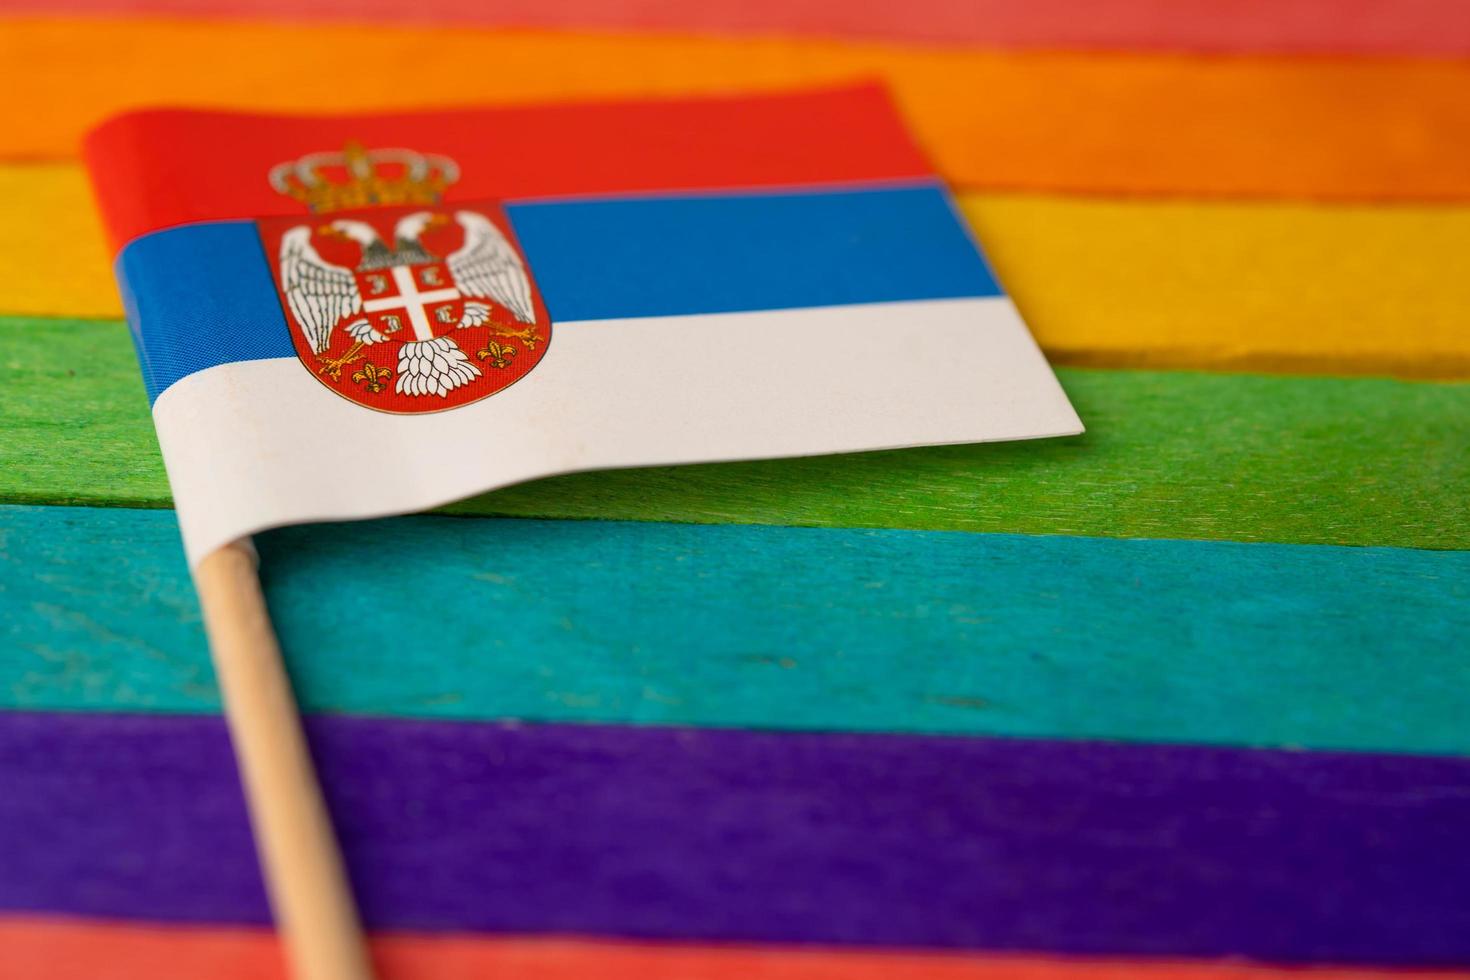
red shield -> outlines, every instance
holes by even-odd
[[[551,323],[529,267],[501,207],[492,201],[466,204],[373,208],[319,216],[261,219],[258,225],[298,356],[312,375],[338,394],[368,408],[393,413],[434,412],[465,405],[498,392],[524,377],[543,357],[551,336]]]

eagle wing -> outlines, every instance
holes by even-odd
[[[464,231],[464,241],[461,247],[449,255],[446,261],[457,286],[463,295],[493,300],[506,308],[521,322],[531,324],[536,320],[531,294],[530,282],[520,256],[497,226],[483,215],[468,211],[458,211],[455,216]]]
[[[289,307],[315,353],[322,354],[330,347],[332,329],[342,320],[362,311],[362,298],[354,275],[349,269],[326,262],[311,244],[311,231],[307,225],[293,227],[283,236],[280,255],[280,268],[282,287]]]

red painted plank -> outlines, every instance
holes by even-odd
[[[862,951],[814,948],[672,944],[502,936],[376,934],[370,941],[379,980],[474,980],[500,976],[526,980],[770,980],[1375,980],[1464,980],[1470,972],[1382,971],[1336,967],[1286,968],[1240,962],[1061,958],[1021,954],[950,954],[892,950]],[[48,980],[62,976],[96,980],[285,980],[284,964],[274,934],[256,928],[176,927],[83,920],[15,918],[0,920],[0,941],[9,980]]]

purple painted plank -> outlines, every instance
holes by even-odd
[[[377,927],[610,934],[647,937],[1024,949],[1093,953],[1249,956],[1266,960],[1470,964],[1470,760],[1093,743],[580,726],[508,726],[331,718],[312,721],[313,741],[367,921]],[[267,917],[221,721],[202,717],[0,714],[0,908],[184,921],[261,922]]]

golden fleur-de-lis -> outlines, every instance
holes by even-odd
[[[384,391],[387,382],[392,376],[392,372],[386,368],[381,368],[368,361],[360,370],[353,373],[351,377],[354,382],[365,386],[367,390],[375,394]]]
[[[516,349],[510,345],[504,345],[492,340],[488,342],[487,346],[476,352],[476,357],[481,360],[488,360],[495,368],[505,368],[516,353]]]

